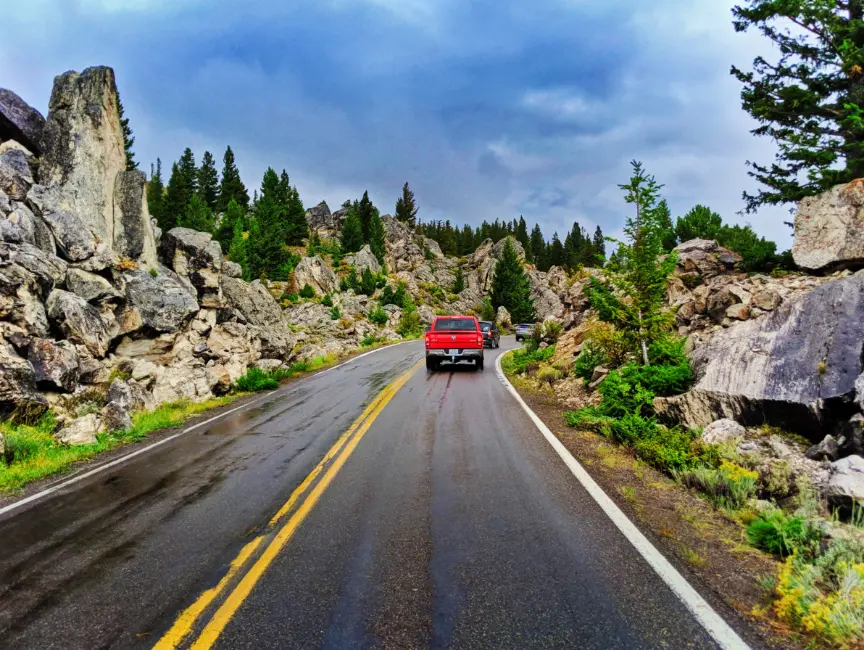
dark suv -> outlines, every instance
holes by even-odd
[[[484,344],[485,347],[496,348],[500,346],[500,332],[494,322],[486,321],[480,321],[480,329],[483,334]]]

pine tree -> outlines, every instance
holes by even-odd
[[[675,226],[675,232],[678,239],[681,243],[694,239],[702,239],[715,240],[723,224],[721,216],[705,206],[697,205],[682,217],[677,218]]]
[[[177,162],[173,163],[160,218],[157,222],[164,233],[177,226],[179,219],[185,212],[192,194],[184,175],[180,170]]]
[[[495,268],[495,272],[492,284],[491,301],[496,313],[499,307],[504,306],[511,315],[513,322],[532,322],[535,317],[533,302],[531,298],[529,281],[512,242],[508,237],[505,243],[501,256]]]
[[[527,229],[527,224],[523,216],[521,214],[518,223],[514,230],[515,237],[522,245],[525,252],[527,261],[532,262],[533,260],[532,252],[530,242],[530,238]]]
[[[663,239],[665,232],[658,205],[659,192],[663,188],[644,169],[641,163],[633,161],[633,175],[628,184],[619,186],[625,191],[626,202],[635,205],[636,216],[628,218],[624,231],[628,238],[628,242],[620,242],[615,254],[618,262],[604,269],[605,283],[592,278],[588,293],[589,299],[601,320],[612,323],[640,355],[645,366],[650,363],[648,348],[653,341],[667,334],[672,324],[672,315],[663,305],[669,276],[675,268],[677,255],[673,252],[664,256]]]
[[[191,198],[184,213],[180,217],[178,225],[182,227],[191,229],[202,232],[213,232],[213,213],[204,201],[198,194],[194,194]]]
[[[360,221],[355,209],[353,207],[349,209],[345,220],[342,225],[340,239],[341,237],[341,248],[344,254],[354,253],[360,250],[364,245],[364,241],[362,229]]]
[[[155,167],[151,164],[151,178],[147,185],[147,198],[148,210],[151,217],[161,224],[163,220],[163,215],[165,200],[165,192],[164,183],[162,177],[161,161],[158,157]]]
[[[563,267],[565,264],[565,257],[563,245],[558,236],[556,231],[553,235],[552,240],[548,247],[547,260],[549,268],[556,266]]]
[[[260,196],[254,206],[254,217],[250,226],[247,250],[251,277],[259,277],[263,272],[270,280],[287,280],[292,268],[291,262],[292,258],[285,244],[285,207],[280,200],[279,178],[273,168],[268,168],[263,177]]]
[[[234,227],[230,244],[228,250],[228,258],[235,263],[240,264],[243,269],[243,279],[250,280],[251,276],[247,255],[247,238],[250,234],[243,231],[241,222],[239,220],[234,222]],[[236,205],[236,201],[231,201]]]
[[[250,200],[247,190],[240,177],[235,161],[234,154],[230,146],[228,146],[223,157],[223,165],[222,176],[218,195],[217,212],[224,212],[228,204],[232,199],[236,201],[241,208],[248,209]]]
[[[452,256],[458,254],[457,243],[454,229],[449,220],[446,220],[443,227],[439,244],[443,253]]]
[[[197,174],[198,194],[211,210],[216,210],[219,204],[219,182],[218,173],[215,166],[215,161],[212,154],[206,150],[202,158],[202,162]]]
[[[598,264],[602,264],[602,259],[606,257],[605,244],[605,238],[601,229],[598,225],[593,236],[592,245],[594,258],[589,266],[593,266]],[[599,261],[598,258],[602,258]]]
[[[662,230],[662,243],[664,250],[670,251],[677,246],[678,241],[672,221],[671,214],[667,201],[664,198],[656,207],[657,213],[655,217]]]
[[[355,211],[360,222],[364,243],[370,243],[370,237],[371,222],[375,209],[368,195],[368,191],[365,191],[360,201],[356,204]]]
[[[461,266],[458,266],[455,275],[454,282],[451,288],[451,292],[454,294],[460,294],[465,288],[465,279],[463,271]]]
[[[187,200],[191,199],[192,194],[196,193],[198,189],[198,172],[195,161],[193,152],[187,147],[178,162],[178,169],[182,176],[185,184],[188,189],[189,193]]]
[[[546,252],[546,243],[539,224],[535,224],[531,232],[529,247],[531,251],[531,258],[539,271],[547,271],[549,267]]]
[[[120,120],[121,130],[124,142],[124,149],[126,161],[126,171],[132,171],[138,168],[138,164],[134,159],[134,154],[132,147],[135,141],[129,122],[129,118],[124,117],[125,110],[118,92],[117,104],[118,102],[118,113]]]
[[[414,193],[409,188],[409,184],[406,182],[403,187],[402,196],[397,200],[395,210],[395,218],[413,227],[416,223],[417,219],[418,209],[415,202]]]
[[[382,220],[376,211],[373,215],[370,226],[370,249],[375,256],[379,263],[383,265],[386,254],[386,235]]]
[[[222,218],[216,231],[214,237],[220,244],[224,253],[228,253],[235,235],[236,226],[239,225],[241,233],[246,231],[246,216],[245,211],[236,201],[232,199],[222,214]]]
[[[820,193],[835,185],[864,176],[864,5],[861,0],[747,0],[746,5],[733,7],[734,27],[740,33],[754,26],[780,49],[779,59],[773,63],[760,56],[753,61],[753,71],[747,72],[733,66],[731,72],[742,84],[742,106],[761,124],[751,133],[772,138],[779,150],[772,165],[749,162],[750,174],[766,187],[755,194],[744,193],[747,212],[754,212],[759,206],[796,202],[804,197]]]

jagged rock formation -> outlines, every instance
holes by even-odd
[[[795,217],[795,238],[792,250],[794,261],[802,269],[819,272],[864,266],[864,179],[858,179],[844,185],[838,185],[821,195],[802,199]]]
[[[37,154],[41,152],[40,145],[41,137],[45,123],[44,117],[37,111],[24,102],[16,93],[6,89],[0,89],[0,141],[16,141],[31,151]]]

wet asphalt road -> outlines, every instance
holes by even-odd
[[[487,350],[484,373],[468,367],[416,372],[385,407],[295,533],[231,617],[214,648],[714,648],[710,638],[595,504],[498,380],[493,367],[499,350]],[[340,368],[290,384],[257,404],[0,519],[0,648],[151,648],[200,594],[218,583],[245,544],[266,532],[267,522],[381,389],[423,357],[421,342],[381,350]],[[194,627],[199,633],[220,601]]]

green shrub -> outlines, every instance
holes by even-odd
[[[157,269],[155,268],[150,268],[149,271],[150,276],[154,278],[158,277],[159,273]]]
[[[643,461],[659,470],[667,472],[681,471],[698,465],[702,461],[694,450],[693,440],[695,436],[694,432],[682,427],[667,428],[657,424],[653,436],[640,440],[634,445],[634,450]]]
[[[525,374],[528,370],[530,365],[536,364],[535,369],[542,363],[549,361],[555,355],[555,345],[542,350],[539,349],[532,351],[526,349],[516,350],[507,357],[509,371],[515,374]]]
[[[701,467],[676,474],[682,483],[687,486],[704,492],[716,506],[736,510],[742,508],[755,493],[758,473],[747,469],[729,461],[723,461],[717,469],[709,467]]]
[[[553,367],[548,366],[539,370],[537,374],[537,379],[541,382],[551,385],[560,380],[563,376],[560,370]]]
[[[279,387],[279,382],[268,373],[257,367],[250,367],[245,374],[238,379],[235,385],[237,390],[244,392],[254,392],[274,389]]]
[[[779,509],[763,513],[748,526],[746,533],[750,544],[764,551],[780,557],[785,557],[794,553],[802,557],[816,555],[822,534],[801,516],[789,516]]]
[[[587,383],[591,378],[596,367],[606,364],[608,362],[608,358],[604,350],[590,340],[588,340],[583,344],[581,353],[576,359],[574,363],[573,372],[576,376],[583,378]]]
[[[387,324],[389,320],[389,316],[387,312],[383,310],[381,304],[379,303],[374,310],[370,311],[368,315],[369,321],[378,326],[383,326]]]
[[[314,298],[315,294],[315,290],[312,286],[307,283],[302,288],[299,293],[299,296],[304,299],[309,299]]]
[[[379,302],[381,306],[390,304],[395,305],[403,309],[407,308],[411,303],[411,299],[406,290],[406,285],[401,281],[395,290],[389,285],[383,287]]]
[[[496,312],[494,307],[489,297],[483,299],[482,305],[480,311],[480,320],[489,321],[496,321]]]
[[[336,320],[340,319],[341,315],[341,314],[340,310],[338,306],[333,306],[330,310],[330,314],[331,320]]]
[[[373,335],[369,334],[362,339],[360,343],[361,347],[368,347],[373,345],[381,339]]]
[[[321,304],[328,307],[332,307],[333,305],[331,294],[327,293],[322,299]]]
[[[423,331],[423,326],[419,314],[416,309],[406,309],[403,312],[396,330],[398,334],[404,338],[409,338],[419,336]]]
[[[544,322],[542,326],[542,337],[544,341],[551,345],[556,343],[564,330],[562,323],[556,320],[550,320]]]

